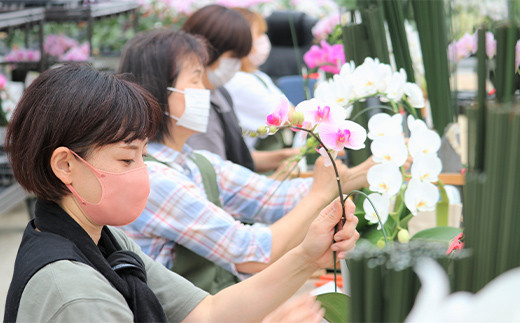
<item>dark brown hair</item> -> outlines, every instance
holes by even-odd
[[[240,7],[233,7],[232,9],[236,11],[242,15],[248,22],[251,29],[255,24],[258,28],[257,31],[259,34],[258,36],[267,32],[267,24],[264,18],[258,12],[254,12],[246,8]],[[258,68],[249,60],[250,59],[246,56],[242,58],[241,72],[242,71],[250,73],[254,72]]]
[[[164,112],[169,112],[168,99],[169,94],[167,87],[171,86],[175,87],[178,76],[186,59],[196,59],[203,67],[207,60],[207,52],[205,41],[199,37],[193,36],[181,31],[175,31],[168,29],[158,29],[140,33],[135,36],[127,42],[123,49],[120,61],[119,72],[132,74],[136,82],[151,93],[155,97],[159,104],[163,113],[162,118],[158,125],[158,131],[153,141],[164,142],[165,138],[170,136],[169,128],[170,120],[168,116],[164,115]]]
[[[236,11],[219,5],[208,5],[194,12],[185,22],[181,30],[204,37],[209,42],[209,58],[208,65],[214,63],[225,51],[232,51],[237,58],[241,58],[249,54],[252,46],[252,39],[249,24],[245,18]]]
[[[117,76],[97,71],[87,64],[71,64],[45,71],[27,88],[18,104],[8,125],[5,146],[16,179],[25,190],[35,193],[38,198],[48,201],[58,201],[70,191],[54,174],[50,165],[51,155],[57,147],[67,147],[84,157],[96,147],[121,141],[129,142],[133,140],[153,136],[156,130],[157,119],[161,117],[161,112],[154,98],[142,88]]]

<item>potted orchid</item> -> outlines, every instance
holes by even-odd
[[[85,42],[81,44],[76,40],[61,34],[57,35],[52,34],[47,36],[44,42],[43,49],[44,47],[44,52],[52,58],[58,61],[84,61],[89,59],[90,53],[89,43]]]

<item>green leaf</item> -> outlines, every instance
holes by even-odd
[[[435,228],[426,229],[416,233],[410,240],[424,240],[442,242],[448,243],[452,240],[459,234],[462,232],[462,228],[450,227],[433,227]]]
[[[324,318],[330,322],[347,322],[348,316],[348,312],[350,305],[350,297],[342,293],[326,293],[316,296],[317,300],[321,303],[321,305],[325,310]]]

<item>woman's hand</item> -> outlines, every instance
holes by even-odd
[[[325,162],[328,157],[321,156],[316,160],[313,171],[313,182],[310,189],[310,193],[321,198],[328,203],[333,200],[333,198],[338,196],[338,187],[333,165],[325,166]],[[347,173],[350,170],[343,163],[339,161],[335,161],[338,172],[340,179],[348,176]]]
[[[319,302],[316,302],[315,298],[309,295],[303,295],[289,300],[266,317],[262,322],[264,323],[291,322],[300,323],[298,322],[318,323],[322,320],[324,313],[324,309],[322,309]]]
[[[312,223],[303,242],[298,247],[303,255],[310,262],[315,264],[319,268],[324,268],[333,264],[332,251],[336,251],[339,259],[345,258],[348,251],[354,248],[356,242],[359,238],[359,234],[356,230],[358,219],[354,216],[355,206],[351,200],[345,201],[346,221],[341,230],[334,234],[334,229],[336,225],[340,220],[342,215],[342,209],[340,199],[338,198],[324,208]]]

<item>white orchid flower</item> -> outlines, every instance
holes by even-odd
[[[323,81],[318,84],[314,92],[314,97],[319,100],[329,105],[336,105],[345,108],[346,114],[346,118],[349,118],[353,108],[350,102],[353,100],[352,85],[347,82],[337,75],[334,75],[333,79],[327,81]]]
[[[339,122],[346,119],[346,110],[341,107],[337,105],[326,102],[315,98],[309,100],[305,100],[299,103],[294,109],[303,113],[304,117],[304,122],[309,122],[312,126],[323,123],[330,123]]]
[[[354,90],[356,97],[364,97],[373,95],[377,94],[382,87],[383,78],[381,76],[378,58],[374,59],[367,57],[362,65],[358,66],[355,70],[352,75],[352,79],[356,80],[354,83]]]
[[[416,119],[411,115],[410,114],[407,118],[407,124],[408,128],[410,131],[412,133],[416,131],[427,130],[428,128],[426,124],[423,120],[417,119]]]
[[[382,223],[384,224],[388,218],[390,205],[390,199],[386,195],[382,195],[378,193],[370,193],[367,199],[365,199],[363,203],[363,207],[365,212],[365,218],[371,223],[379,223],[379,221],[376,213],[370,202],[371,200],[374,205],[377,212],[378,213]],[[380,223],[377,228],[378,230],[382,228]]]
[[[408,150],[405,143],[404,137],[401,135],[394,135],[392,136],[387,136],[379,137],[374,140],[371,145],[371,150],[373,155],[373,159],[375,162],[382,163],[394,162],[399,167],[403,165],[406,161],[408,157]]]
[[[409,183],[404,195],[405,206],[409,209],[414,216],[417,215],[418,211],[430,211],[434,210],[439,199],[440,194],[436,186],[430,183],[425,183],[421,182],[417,179],[412,178],[412,179]]]
[[[405,70],[401,68],[399,72],[392,73],[388,81],[385,92],[384,90],[386,98],[395,102],[401,100],[404,94],[404,90],[406,82],[407,76]]]
[[[391,161],[390,163],[380,164],[375,165],[370,168],[367,174],[367,180],[369,184],[369,189],[374,192],[378,192],[382,194],[386,194],[388,197],[392,197],[397,194],[400,190],[402,183],[402,176],[397,165]]]
[[[425,105],[424,96],[422,91],[420,87],[413,83],[411,83],[407,82],[404,86],[404,93],[408,98],[409,103],[415,108],[423,108]]]
[[[520,308],[518,304],[518,291],[520,287],[520,268],[512,269],[500,275],[475,294],[461,291],[450,294],[450,285],[448,277],[445,271],[435,260],[426,257],[419,260],[415,266],[415,270],[421,282],[421,288],[418,293],[414,305],[405,322],[515,322],[520,316]]]
[[[401,135],[403,131],[402,124],[402,116],[399,114],[395,114],[391,116],[385,113],[378,113],[370,118],[368,125],[369,132],[368,134],[368,138],[373,140],[380,137],[387,136],[396,136]]]
[[[339,75],[341,77],[345,80],[349,82],[351,81],[352,75],[356,68],[354,61],[349,61],[351,62],[347,62],[341,67]]]
[[[408,148],[411,156],[415,158],[423,154],[435,154],[440,149],[441,143],[441,139],[439,135],[435,131],[427,129],[423,130],[419,130],[415,129],[411,134],[408,144]]]
[[[442,168],[442,163],[440,159],[434,154],[428,154],[426,155],[420,155],[415,158],[411,167],[411,174],[413,179],[417,179],[423,182],[427,182],[429,183],[438,181],[438,176],[441,172]]]

